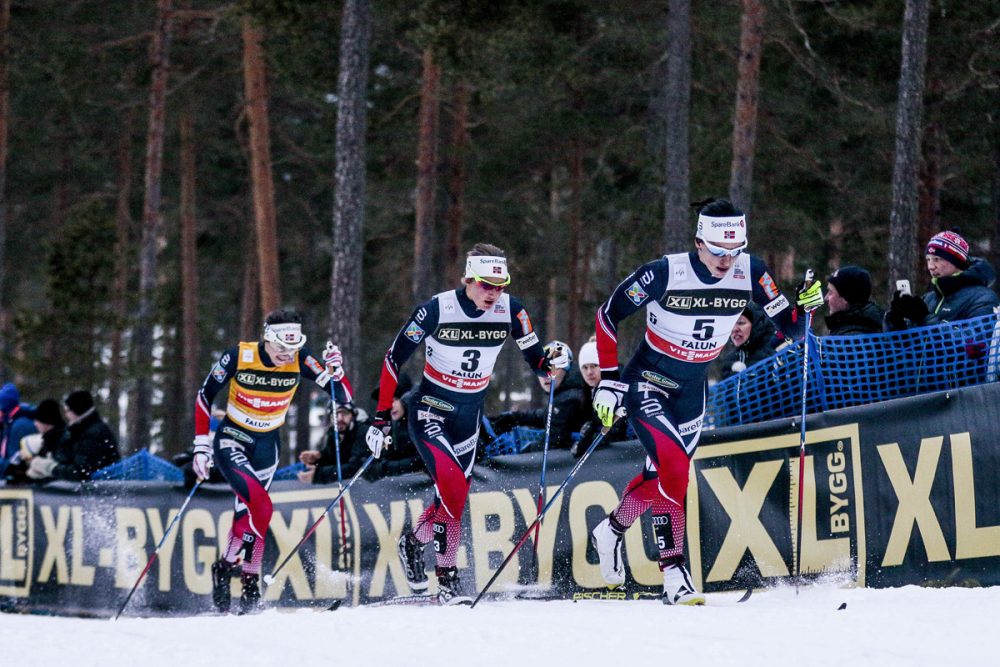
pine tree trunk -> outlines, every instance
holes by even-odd
[[[430,297],[433,290],[432,276],[435,209],[436,205],[437,145],[438,141],[440,69],[430,48],[426,48],[423,53],[423,68],[419,117],[417,193],[416,199],[412,294],[415,301],[423,301]]]
[[[115,217],[116,233],[114,283],[112,298],[112,308],[115,320],[110,341],[109,400],[104,413],[120,444],[125,441],[120,430],[122,414],[118,405],[123,386],[123,332],[128,322],[128,288],[132,265],[129,256],[134,221],[130,207],[134,172],[133,149],[133,135],[135,128],[136,113],[134,107],[129,106],[123,112],[116,154],[118,166]],[[126,86],[130,86],[134,78],[134,68],[130,68],[123,78]]]
[[[691,233],[689,218],[689,116],[691,77],[691,51],[690,0],[668,0],[665,100],[665,189],[664,245],[666,253],[683,251],[689,248]]]
[[[928,24],[929,0],[906,0],[903,25],[902,54],[896,117],[896,134],[890,218],[888,262],[890,293],[896,279],[911,278],[917,255],[917,183],[921,138],[921,130]]]
[[[182,347],[180,359],[183,370],[180,419],[189,428],[193,427],[193,410],[195,398],[200,382],[200,345],[198,307],[199,284],[197,246],[196,190],[197,178],[195,123],[196,107],[194,100],[188,97],[180,121],[180,165],[181,187],[180,214],[181,290],[181,330],[179,340]]]
[[[243,264],[243,276],[241,294],[239,336],[241,341],[249,341],[258,339],[262,332],[263,318],[260,307],[260,285],[258,269],[260,262],[248,261]],[[244,243],[244,257],[255,257],[257,250],[256,236],[254,232],[254,225],[248,220]]]
[[[6,377],[7,373],[2,360],[8,357],[9,323],[5,284],[7,280],[6,250],[6,242],[8,222],[8,204],[6,194],[6,179],[8,147],[9,85],[8,74],[8,60],[9,56],[8,35],[10,16],[10,0],[0,0],[0,376]]]
[[[462,251],[462,233],[464,224],[466,171],[465,160],[470,141],[468,129],[468,121],[469,85],[461,79],[456,82],[452,98],[452,129],[451,133],[447,189],[448,195],[448,208],[446,214],[447,233],[443,275],[450,277],[454,271],[461,271],[460,262]]]
[[[741,0],[743,12],[742,16],[736,102],[734,118],[733,151],[729,192],[729,199],[749,214],[752,198],[753,164],[755,149],[758,110],[759,78],[763,45],[764,19],[765,9],[762,0]]]
[[[343,350],[346,368],[356,379],[361,368],[362,346],[360,326],[364,237],[366,180],[366,96],[368,76],[371,27],[371,6],[369,0],[347,0],[344,5],[340,49],[340,70],[338,78],[338,110],[336,132],[335,194],[332,226],[333,246],[330,299],[330,321],[328,330],[332,340]]]
[[[138,313],[133,335],[134,369],[137,380],[134,392],[134,410],[130,411],[134,417],[129,428],[128,450],[133,451],[149,445],[153,365],[153,333],[158,261],[158,250],[163,238],[161,203],[162,172],[167,86],[169,70],[170,22],[171,0],[158,0],[157,20],[150,52],[152,70],[149,100],[149,113],[145,165],[145,187],[142,236],[139,263],[139,296]]]
[[[922,145],[922,158],[918,166],[917,209],[917,227],[916,240],[918,250],[915,254],[911,275],[918,276],[924,274],[924,259],[918,247],[942,229],[940,214],[942,185],[941,165],[942,159],[940,134],[942,129],[938,123],[930,123],[924,130]]]
[[[577,349],[580,336],[580,310],[585,283],[581,253],[583,226],[584,159],[582,140],[574,139],[572,147],[570,173],[570,231],[568,248],[569,256],[569,292],[567,302],[567,342],[573,349]],[[546,331],[549,340],[556,338],[556,331]]]
[[[265,314],[280,307],[281,299],[278,259],[278,245],[271,156],[269,134],[268,95],[262,31],[249,16],[244,18],[242,28],[245,101],[249,126],[251,175],[259,268],[261,308]]]

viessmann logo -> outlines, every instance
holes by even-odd
[[[19,596],[28,596],[32,575],[33,535],[33,507],[31,491],[7,490],[0,490],[0,595]]]

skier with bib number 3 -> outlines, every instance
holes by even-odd
[[[437,600],[441,605],[471,602],[461,589],[457,568],[461,521],[469,491],[486,391],[501,348],[508,337],[513,337],[527,363],[539,376],[569,365],[568,350],[554,348],[548,357],[522,304],[504,291],[510,281],[505,253],[494,245],[479,243],[468,252],[462,287],[438,294],[416,308],[387,351],[380,376],[378,404],[366,438],[370,449],[377,458],[391,429],[390,410],[400,368],[423,342],[426,361],[420,386],[407,395],[408,428],[412,440],[435,485],[435,498],[398,542],[398,551],[411,590],[420,593],[429,587],[422,550],[433,540],[438,588]]]
[[[596,318],[597,344],[602,378],[594,394],[593,409],[606,427],[613,423],[615,411],[623,406],[646,454],[644,469],[625,487],[619,505],[592,530],[592,542],[598,554],[602,578],[611,586],[625,584],[625,568],[622,559],[623,533],[646,511],[652,509],[652,522],[663,579],[663,600],[665,604],[704,605],[706,597],[697,591],[684,560],[686,520],[685,500],[691,459],[703,427],[707,373],[711,362],[720,355],[737,319],[751,299],[760,305],[786,337],[799,337],[805,332],[798,312],[780,292],[763,261],[744,252],[747,246],[746,216],[725,199],[700,201],[694,252],[666,255],[641,266],[623,280],[599,309]],[[619,371],[617,332],[619,323],[644,307],[646,314],[646,334],[628,364]],[[824,304],[819,281],[800,286],[796,305],[811,309]]]

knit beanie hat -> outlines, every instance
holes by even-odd
[[[38,404],[34,412],[34,420],[44,424],[60,427],[65,425],[62,413],[58,402],[52,399],[45,399]]]
[[[583,345],[579,351],[578,357],[580,366],[589,365],[599,365],[599,360],[596,341],[589,341]]]
[[[828,281],[847,302],[853,305],[865,305],[871,297],[872,284],[869,272],[857,266],[849,265],[838,269],[828,277]]]
[[[927,246],[925,253],[943,258],[960,269],[965,269],[968,264],[969,245],[966,240],[955,231],[943,231],[932,237]]]
[[[78,390],[71,393],[66,397],[64,402],[67,408],[78,416],[82,415],[94,407],[94,399],[90,392],[86,390]]]

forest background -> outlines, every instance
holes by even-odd
[[[314,350],[330,337],[342,347],[362,407],[377,382],[381,357],[414,305],[458,283],[465,250],[477,241],[495,242],[511,257],[512,292],[524,302],[542,336],[580,346],[592,332],[595,309],[628,270],[661,254],[692,248],[693,200],[727,195],[748,212],[750,249],[768,262],[784,290],[792,290],[807,266],[821,274],[846,263],[870,269],[883,305],[896,277],[926,288],[922,244],[938,230],[958,226],[978,254],[1000,266],[1000,1],[916,0],[594,0],[244,0],[0,0],[0,371],[32,402],[84,386],[98,394],[102,413],[121,430],[123,453],[146,447],[170,455],[190,446],[195,391],[223,348],[258,337],[264,312],[280,305],[300,309]],[[514,348],[502,355],[488,408],[508,408],[517,392],[538,391]],[[309,440],[307,419],[292,419],[292,443]],[[304,415],[319,396],[302,390],[294,412]],[[631,323],[624,337],[635,341],[643,323]],[[415,379],[421,363],[415,358],[405,368]]]

